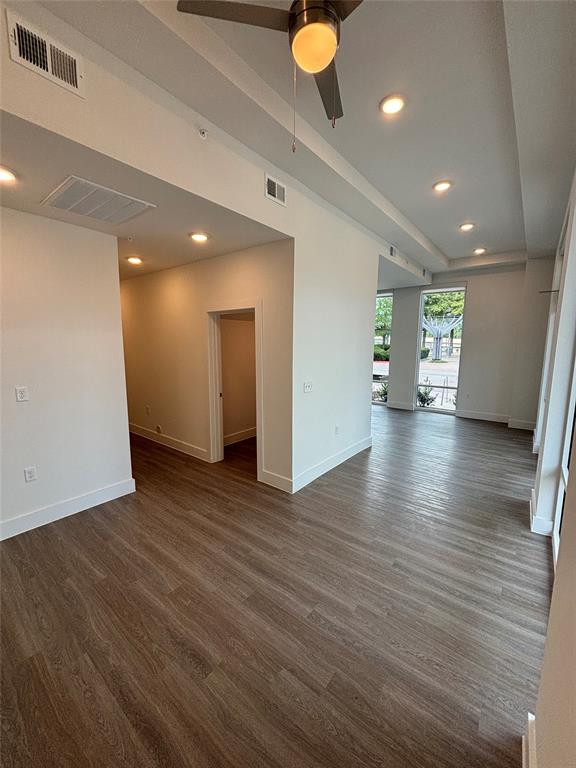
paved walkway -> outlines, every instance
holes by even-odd
[[[442,386],[457,386],[458,379],[459,357],[454,357],[438,362],[434,362],[428,359],[420,361],[419,379],[422,383],[427,377],[433,385]],[[389,362],[385,361],[373,361],[373,374],[389,376]]]
[[[431,394],[436,397],[432,407],[450,410],[456,409],[454,399],[457,390],[448,390],[443,387],[458,387],[459,355],[441,361],[421,360],[419,370],[419,383],[429,382],[432,386]],[[388,376],[390,363],[386,361],[373,361],[373,374]]]

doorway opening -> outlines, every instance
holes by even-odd
[[[379,293],[376,298],[375,324],[374,329],[372,396],[372,403],[386,405],[388,398],[389,364],[390,358],[393,300],[393,293]]]
[[[222,419],[224,454],[224,460],[238,465],[256,475],[256,382],[255,315],[254,310],[246,310],[235,313],[222,313],[220,319],[222,387]]]
[[[465,298],[465,288],[460,287],[447,289],[435,289],[423,292],[421,302],[421,338],[416,393],[416,407],[445,412],[455,412],[457,401],[459,370],[462,341],[462,332]]]
[[[223,461],[244,472],[260,479],[262,463],[261,452],[262,447],[261,432],[262,415],[261,392],[261,315],[259,302],[251,302],[244,306],[222,307],[208,311],[210,414],[210,462]]]

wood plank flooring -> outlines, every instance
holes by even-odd
[[[231,446],[224,463],[209,465],[136,438],[132,444],[137,493],[17,537],[2,544],[2,699],[3,711],[2,766],[74,768],[185,768],[484,768],[521,766],[520,740],[528,710],[534,708],[547,616],[551,574],[550,541],[528,531],[528,501],[535,468],[528,433],[440,414],[395,412],[374,406],[374,447],[351,459],[293,497],[254,481],[254,444]]]

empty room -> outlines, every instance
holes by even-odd
[[[57,0],[0,2],[1,509],[1,765],[10,768],[576,768],[576,8],[571,0],[270,0]]]

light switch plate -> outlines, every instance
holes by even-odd
[[[36,466],[30,466],[24,468],[24,477],[26,483],[32,482],[37,480],[37,470]]]
[[[27,386],[15,386],[15,396],[17,402],[25,402],[29,401],[29,392]]]

